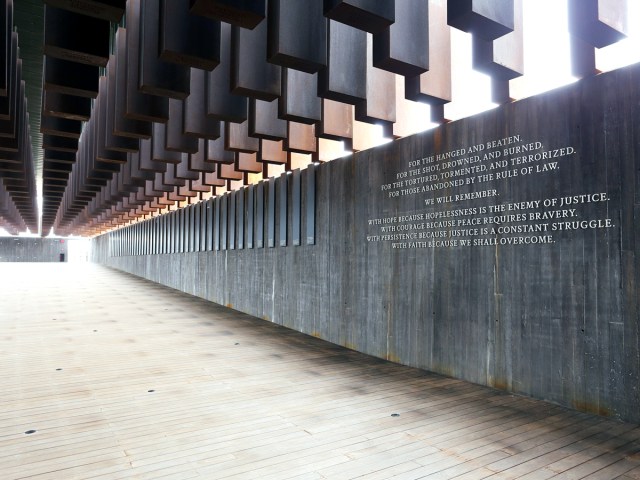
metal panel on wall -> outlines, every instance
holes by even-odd
[[[236,245],[237,249],[244,249],[245,233],[245,190],[243,187],[242,189],[235,191],[234,194],[236,198]]]
[[[275,178],[272,177],[264,183],[267,190],[266,226],[267,244],[268,247],[275,247],[275,237],[276,203]]]
[[[174,212],[167,213],[167,225],[168,249],[167,253],[171,254],[175,252],[175,223]]]
[[[177,217],[178,252],[183,254],[186,250],[186,217],[184,209],[180,209],[176,211]]]
[[[216,251],[220,250],[221,214],[221,197],[216,197],[214,200],[213,210],[214,214],[214,221],[213,223],[214,227],[213,231],[214,243],[214,247]]]
[[[278,224],[279,236],[279,246],[287,246],[288,216],[288,186],[289,172],[283,174],[276,180],[278,195],[278,205],[279,219]]]
[[[257,184],[255,194],[256,198],[255,209],[255,240],[256,248],[264,248],[264,190],[265,183],[266,182],[262,181]]]
[[[164,216],[160,215],[156,217],[157,224],[156,229],[156,241],[157,239],[156,252],[158,254],[163,254],[163,217]]]
[[[193,252],[194,240],[194,224],[193,205],[189,205],[184,207],[185,213],[185,225],[186,229],[185,242],[185,250],[188,252]]]
[[[315,245],[315,220],[316,210],[315,206],[316,192],[316,182],[315,175],[316,165],[312,163],[305,171],[306,176],[305,189],[305,223],[306,245]]]
[[[221,250],[227,250],[228,220],[228,194],[224,194],[220,199],[220,237],[220,246]]]
[[[193,226],[193,242],[192,240],[193,247],[192,251],[196,252],[200,250],[200,237],[201,225],[200,208],[200,204],[195,204],[192,206]]]
[[[254,247],[254,226],[255,204],[255,186],[251,185],[246,188],[246,219],[247,223],[246,228],[246,248],[250,249]]]
[[[206,250],[211,252],[214,248],[214,204],[215,198],[210,198],[206,203],[207,220],[206,237]]]
[[[188,207],[184,207],[179,210],[180,214],[181,222],[181,236],[183,243],[183,247],[182,252],[186,253],[190,251],[190,241],[191,237],[190,220],[190,212]]]
[[[301,174],[300,169],[297,169],[292,172],[292,224],[291,228],[292,232],[292,242],[294,246],[299,246],[301,243]]]
[[[200,220],[199,224],[200,226],[199,251],[205,251],[207,248],[207,244],[208,214],[207,208],[208,202],[204,201],[198,204],[199,208],[199,214]]]
[[[228,230],[228,247],[230,250],[234,250],[236,246],[236,199],[235,192],[231,192],[227,194],[228,210],[227,216]]]

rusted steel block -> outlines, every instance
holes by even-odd
[[[220,22],[190,12],[188,3],[184,1],[166,0],[160,0],[160,15],[159,50],[161,59],[181,65],[210,71],[219,64],[220,54]]]
[[[45,9],[44,54],[48,56],[99,67],[106,67],[109,55],[109,45],[110,25],[108,21],[84,15],[47,5]]]
[[[190,9],[192,13],[211,18],[247,29],[254,29],[266,16],[266,0],[190,0]]]
[[[395,21],[394,0],[324,0],[324,12],[325,16],[331,19],[364,31],[372,33],[377,33],[385,29]]]
[[[231,52],[232,56],[231,65],[231,92],[238,95],[242,95],[266,101],[272,101],[279,97],[281,92],[281,67],[267,62],[267,22],[263,22],[253,30],[232,26],[231,37]]]
[[[116,23],[120,21],[125,11],[126,0],[44,0],[44,4],[63,9],[68,10],[72,12],[104,20]]]
[[[216,120],[234,122],[242,122],[247,119],[248,105],[248,98],[242,95],[236,95],[231,92],[231,26],[225,23],[221,24],[220,41],[220,64],[212,71],[206,73],[206,114]]]
[[[447,23],[451,26],[463,31],[477,35],[487,40],[494,40],[514,30],[514,0],[448,0],[447,7]]]
[[[270,0],[268,7],[268,30],[267,49],[269,61],[278,65],[309,73],[316,73],[327,65],[327,20],[323,15],[323,4],[321,0],[304,1],[294,0]]]
[[[407,76],[417,76],[429,70],[429,25],[428,0],[403,0],[395,2],[395,22],[377,34],[373,35],[373,65],[397,74]]]
[[[45,90],[57,92],[70,95],[75,95],[83,97],[96,98],[98,94],[99,72],[99,67],[50,57],[44,57],[44,76],[43,85]]]

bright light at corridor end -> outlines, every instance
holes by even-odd
[[[571,72],[571,59],[567,0],[523,0],[524,75],[510,81],[510,92],[515,99],[521,99],[551,90],[576,81]],[[496,107],[490,98],[491,78],[472,69],[471,35],[451,28],[452,39],[453,85],[453,101],[445,106],[445,115],[450,121],[462,118]],[[628,25],[628,37],[610,46],[596,50],[596,66],[599,71],[605,72],[640,62],[640,0],[633,0],[628,3],[627,21]],[[433,128],[433,124],[426,128]]]

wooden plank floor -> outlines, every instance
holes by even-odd
[[[640,428],[413,369],[377,360],[115,271],[89,264],[0,264],[0,479],[235,479],[239,480],[388,479],[543,479],[640,480]]]

